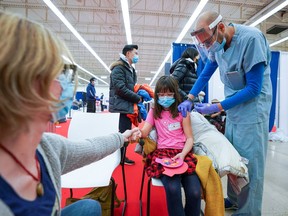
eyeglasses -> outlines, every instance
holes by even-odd
[[[77,70],[77,66],[73,64],[65,64],[62,72],[60,73],[63,74],[68,82],[69,83],[73,83],[75,79],[75,77]]]
[[[217,28],[218,25],[216,25],[211,36],[207,39],[201,43],[199,44],[202,48],[203,47],[209,48],[212,44],[212,40],[214,35],[215,35]]]
[[[174,95],[174,93],[157,93],[157,96],[160,97],[168,96],[169,97],[173,97]]]

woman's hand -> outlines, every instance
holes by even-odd
[[[136,128],[131,129],[133,130],[127,130],[123,133],[122,134],[124,138],[124,141],[127,142],[136,141],[141,137],[141,133],[140,129],[136,127]]]

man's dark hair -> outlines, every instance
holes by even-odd
[[[184,58],[191,58],[193,61],[195,57],[199,55],[198,51],[194,48],[190,47],[188,48],[182,53],[181,57]]]
[[[91,82],[97,80],[95,79],[97,78],[93,77],[90,79],[90,83],[93,83]]]
[[[122,51],[122,54],[126,56],[126,54],[128,51],[132,51],[134,49],[138,50],[138,45],[135,45],[131,44],[129,45],[125,45]]]

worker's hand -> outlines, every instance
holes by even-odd
[[[152,99],[149,94],[146,90],[141,89],[139,90],[138,90],[137,94],[142,97],[143,101],[147,101],[146,102],[151,100]]]
[[[140,129],[136,127],[137,128],[130,129],[132,130],[127,130],[123,133],[122,134],[124,138],[124,142],[126,142],[137,141],[142,135]]]
[[[185,101],[181,103],[178,107],[178,111],[181,112],[182,116],[185,117],[187,116],[187,112],[191,112],[193,108],[193,102],[190,100],[185,100]]]
[[[220,110],[219,106],[217,104],[201,103],[196,103],[194,107],[197,112],[204,114],[209,114],[217,112],[221,111]]]

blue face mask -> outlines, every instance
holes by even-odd
[[[73,82],[72,83],[69,77],[68,79],[66,75],[62,73],[62,75],[61,73],[57,79],[57,80],[60,84],[62,88],[62,91],[59,99],[62,101],[58,104],[57,103],[57,107],[59,107],[59,110],[53,113],[52,114],[52,121],[55,122],[66,117],[66,115],[69,111],[72,105],[73,101],[74,94],[74,90],[75,86]]]
[[[159,104],[163,107],[165,108],[169,108],[175,101],[175,98],[173,97],[165,96],[161,96],[160,98],[159,96],[158,102],[157,100],[158,104]]]
[[[208,50],[210,52],[214,52],[212,53],[218,52],[223,49],[226,43],[226,39],[224,36],[221,45],[217,40],[215,41],[214,42],[210,47]]]
[[[133,60],[132,58],[132,63],[136,64],[139,60],[139,56],[138,55],[134,55]]]

